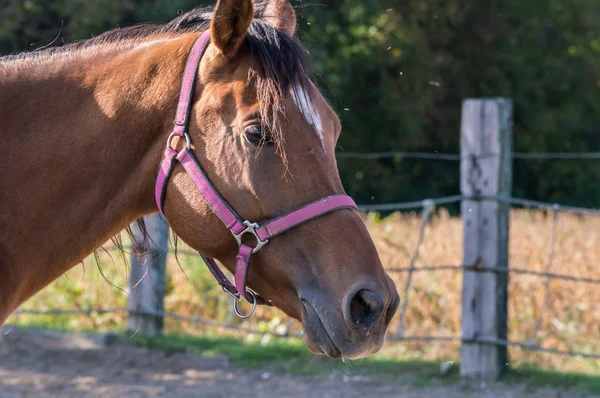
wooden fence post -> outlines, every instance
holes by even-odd
[[[461,207],[464,236],[464,263],[467,267],[481,270],[487,267],[508,267],[509,205],[489,197],[510,196],[512,180],[511,134],[512,122],[512,100],[502,98],[489,99],[468,99],[463,102],[461,129],[461,194],[467,197],[483,197],[482,200],[462,200]],[[496,378],[504,371],[508,362],[508,347],[496,343],[507,340],[507,290],[508,274],[504,272],[481,272],[466,269],[463,276],[462,307],[462,320],[461,375],[485,378]]]
[[[143,249],[143,253],[139,254],[132,252],[131,259],[131,271],[129,284],[130,292],[128,299],[128,309],[129,313],[128,324],[128,330],[151,336],[162,335],[163,321],[162,316],[150,315],[143,313],[162,313],[164,306],[164,300],[166,272],[166,261],[168,250],[168,243],[169,227],[159,214],[144,217],[149,240],[145,246],[141,232],[135,222],[131,226],[138,243]]]

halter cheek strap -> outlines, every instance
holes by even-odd
[[[175,122],[175,127],[169,138],[162,163],[156,180],[155,197],[160,212],[164,215],[164,204],[167,185],[176,164],[180,163],[207,203],[233,235],[240,248],[236,257],[235,284],[231,283],[213,259],[200,254],[209,269],[222,288],[234,298],[234,307],[236,314],[242,318],[248,318],[253,314],[257,304],[271,305],[270,302],[246,288],[247,277],[252,256],[273,238],[303,223],[336,210],[345,209],[356,209],[356,203],[347,195],[332,195],[308,204],[286,215],[274,219],[262,225],[242,219],[229,205],[218,192],[205,173],[191,150],[191,142],[188,132],[189,118],[197,72],[201,60],[210,40],[210,31],[205,31],[195,42],[189,54],[184,73]],[[240,313],[237,306],[242,297],[254,306],[247,316]],[[186,147],[178,152],[170,145],[174,136],[186,138]],[[253,235],[258,243],[253,247],[243,243],[242,239],[245,234]]]

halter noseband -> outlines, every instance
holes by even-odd
[[[232,233],[238,243],[239,249],[236,260],[235,277],[235,285],[231,283],[213,259],[200,254],[211,272],[224,291],[234,297],[234,310],[239,317],[248,318],[253,314],[258,304],[271,305],[271,303],[246,288],[246,282],[251,256],[266,244],[272,238],[310,220],[339,209],[357,208],[355,202],[347,195],[332,195],[308,204],[286,215],[274,219],[262,225],[242,219],[222,197],[210,181],[191,150],[191,141],[188,131],[189,118],[196,77],[200,62],[210,40],[210,31],[206,30],[195,42],[189,54],[184,73],[177,110],[174,129],[169,137],[161,166],[157,178],[155,190],[155,199],[160,211],[164,216],[164,204],[167,184],[177,162],[181,164],[197,188],[211,208]],[[253,305],[250,314],[242,315],[238,308],[238,303],[242,297]],[[186,141],[186,147],[178,152],[170,145],[174,137],[183,137]],[[256,237],[257,244],[253,247],[243,244],[242,237],[248,233]]]

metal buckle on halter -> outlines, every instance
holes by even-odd
[[[174,132],[172,132],[169,136],[167,142],[167,148],[172,148],[171,143],[173,139],[175,136],[180,137],[182,136],[180,135],[179,135]],[[186,132],[182,134],[186,141],[186,148],[189,149],[191,148],[191,139],[188,133]]]
[[[257,234],[256,231],[260,226],[256,223],[251,223],[247,220],[242,223],[247,227],[238,234],[232,233],[240,247],[242,244],[242,239],[243,235],[248,233],[253,235],[256,238],[257,242],[256,246],[253,248],[252,253],[255,253],[261,248],[269,242],[268,240],[262,241]]]
[[[222,285],[222,290],[228,294],[235,300],[241,300],[241,296],[239,292],[237,293],[235,293],[231,291],[224,285]]]

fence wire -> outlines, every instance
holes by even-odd
[[[346,152],[336,152],[336,157],[342,159],[351,159],[374,160],[395,158],[430,160],[451,161],[460,162],[458,161],[471,159],[472,155],[463,156],[456,154],[433,152],[412,152],[391,151],[387,152],[374,152],[368,153]],[[600,152],[561,152],[535,153],[511,152],[512,159],[531,160],[589,160],[600,159]],[[490,158],[497,157],[500,155],[493,153],[474,155],[479,158]]]
[[[525,199],[501,196],[496,196],[494,197],[481,197],[482,200],[494,200],[511,205],[533,208],[544,209],[556,209],[556,212],[566,212],[583,215],[600,215],[600,209],[594,209],[571,206]]]
[[[600,216],[600,209],[595,209],[579,207],[519,198],[505,196],[501,195],[493,196],[488,196],[484,195],[478,196],[453,195],[442,197],[415,201],[395,203],[364,205],[358,205],[360,211],[398,211],[422,208],[425,202],[429,202],[436,206],[452,204],[460,202],[464,200],[483,201],[496,201],[514,206],[548,210],[559,212],[565,212],[582,215],[596,215]]]
[[[370,159],[375,160],[375,159],[398,158],[414,159],[433,160],[460,161],[462,156],[455,154],[445,154],[434,152],[383,152],[367,153],[345,152],[336,152],[336,158],[361,159]]]
[[[532,344],[541,327],[541,321],[547,307],[550,293],[549,284],[551,280],[563,280],[577,283],[600,284],[600,279],[560,274],[551,272],[555,252],[558,218],[559,212],[568,212],[580,214],[600,215],[600,210],[582,208],[509,197],[496,196],[488,197],[471,197],[457,195],[412,202],[364,206],[359,207],[364,211],[373,210],[397,210],[422,209],[421,223],[417,243],[412,254],[409,266],[404,268],[390,268],[385,270],[391,273],[407,272],[408,276],[404,287],[404,298],[396,333],[389,340],[400,342],[459,342],[473,344],[487,344],[514,347],[526,350],[561,355],[575,356],[588,359],[600,359],[600,354],[550,348]],[[413,273],[418,272],[432,272],[434,271],[490,272],[526,275],[544,278],[543,285],[545,289],[543,304],[537,319],[534,331],[526,342],[520,342],[481,336],[474,339],[467,339],[460,336],[430,336],[404,335],[404,320],[408,306]],[[436,206],[459,202],[463,200],[485,201],[493,200],[512,205],[552,210],[553,218],[548,260],[544,271],[535,271],[517,267],[495,266],[476,267],[467,264],[457,265],[433,265],[415,266],[424,241],[425,232]],[[24,315],[84,315],[88,316],[115,313],[123,313],[153,316],[250,334],[265,335],[281,338],[301,338],[303,333],[293,335],[289,333],[289,321],[284,333],[279,333],[266,330],[260,330],[239,325],[234,325],[227,321],[223,323],[202,318],[198,315],[193,317],[169,312],[134,311],[123,308],[89,308],[68,310],[56,309],[39,310],[21,309],[14,312],[15,316]],[[179,254],[197,255],[195,252],[180,250]]]
[[[464,196],[460,195],[452,195],[454,196],[449,196],[431,199],[427,199],[419,201],[415,201],[398,203],[381,204],[369,205],[359,205],[359,210],[364,211],[391,211],[408,210],[422,208],[425,203],[435,206],[445,205],[450,204],[457,203],[464,199]]]
[[[527,275],[530,276],[560,280],[562,280],[579,283],[594,284],[600,284],[600,278],[595,278],[581,277],[569,275],[529,270],[529,269],[501,266],[487,266],[483,268],[478,267],[474,267],[471,265],[426,265],[424,266],[397,268],[386,268],[386,272],[395,273],[416,272],[451,271],[478,272],[491,272],[495,273]]]
[[[561,153],[557,152],[553,153],[527,153],[513,152],[512,155],[513,159],[541,160],[557,160],[561,159],[570,160],[581,160],[600,159],[600,152],[571,152],[569,153],[565,152]]]

